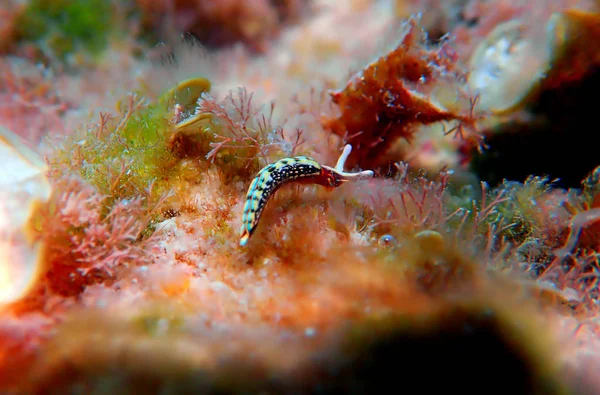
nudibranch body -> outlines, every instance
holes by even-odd
[[[346,181],[373,176],[373,171],[364,171],[357,173],[347,173],[343,171],[344,164],[352,149],[350,145],[346,145],[343,152],[334,168],[320,164],[312,158],[303,156],[282,159],[265,167],[260,171],[252,182],[247,192],[242,219],[240,245],[245,246],[258,224],[261,215],[270,197],[283,185],[289,182],[296,182],[304,184],[317,184],[330,189],[336,188]]]

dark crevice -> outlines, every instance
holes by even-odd
[[[528,110],[537,121],[528,123],[510,122],[491,132],[486,139],[489,148],[481,154],[475,153],[470,167],[479,178],[486,181],[491,185],[497,185],[504,179],[512,181],[522,182],[530,175],[548,176],[552,179],[560,179],[555,185],[563,188],[580,187],[582,181],[600,162],[596,140],[599,130],[597,117],[600,113],[597,107],[597,95],[600,88],[600,68],[595,70],[578,83],[542,93],[536,102],[532,104]]]

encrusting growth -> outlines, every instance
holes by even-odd
[[[269,198],[284,184],[292,181],[309,184],[317,184],[330,189],[338,187],[344,182],[361,178],[373,176],[373,171],[369,170],[352,173],[344,172],[344,165],[352,149],[352,145],[346,145],[336,164],[335,168],[320,164],[315,160],[309,157],[303,156],[282,159],[265,167],[260,171],[252,182],[248,190],[242,218],[240,245],[245,245],[256,228],[263,210]]]

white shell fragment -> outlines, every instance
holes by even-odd
[[[497,26],[478,47],[473,54],[470,61],[470,72],[468,80],[469,87],[480,95],[480,105],[496,114],[501,114],[513,111],[525,103],[529,97],[537,91],[550,67],[550,61],[552,53],[552,47],[544,29],[539,32],[530,30],[526,22],[518,20],[511,20]]]
[[[40,277],[42,262],[42,245],[34,240],[31,225],[31,221],[40,206],[49,200],[51,188],[46,175],[47,168],[41,157],[23,144],[12,131],[0,126],[0,307],[18,300],[27,294]]]

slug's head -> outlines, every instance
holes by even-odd
[[[328,188],[332,189],[338,187],[343,183],[348,181],[371,177],[374,175],[372,170],[361,171],[356,173],[345,172],[344,169],[345,162],[350,154],[352,149],[351,145],[346,145],[334,168],[333,167],[322,165],[322,172],[321,176],[324,181],[323,185]]]
[[[327,188],[333,189],[339,187],[340,185],[348,180],[344,178],[342,174],[330,168],[323,166],[321,175],[323,180],[323,185]]]
[[[355,173],[344,172],[344,166],[347,159],[350,154],[352,149],[351,145],[346,145],[335,166],[333,167],[322,165],[322,173],[321,175],[324,180],[323,186],[332,189],[338,187],[343,183],[348,181],[371,177],[375,174],[370,170],[362,171]]]

